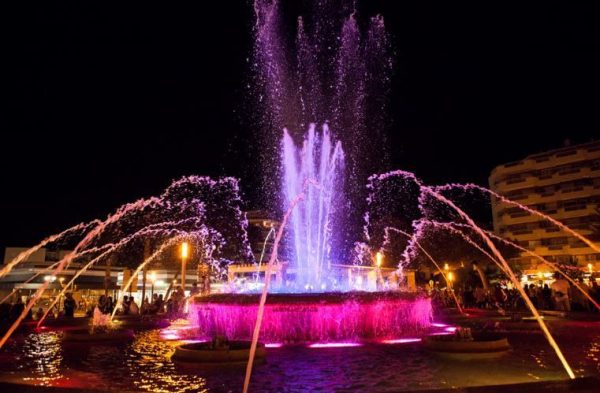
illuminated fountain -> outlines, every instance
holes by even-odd
[[[285,131],[282,147],[283,171],[283,191],[285,203],[292,206],[289,210],[289,238],[293,246],[288,270],[290,278],[285,283],[273,285],[271,294],[265,299],[259,340],[270,343],[326,343],[388,340],[420,334],[431,325],[431,301],[422,294],[398,291],[376,292],[356,291],[357,287],[340,270],[332,269],[330,253],[332,236],[339,229],[333,201],[339,197],[340,181],[344,155],[341,144],[332,142],[327,125],[319,135],[312,125],[301,147],[297,148],[289,134]],[[190,318],[203,337],[224,336],[233,340],[247,340],[252,338],[259,311],[259,293],[231,293],[197,297],[190,309]],[[276,248],[281,238],[282,227],[276,242]],[[276,249],[270,260],[278,255]]]

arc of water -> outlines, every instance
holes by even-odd
[[[433,188],[421,185],[421,190],[437,199],[451,208],[455,211],[480,235],[492,252],[505,268],[510,278],[514,285],[519,291],[524,300],[539,324],[547,339],[553,348],[558,357],[570,378],[574,379],[575,375],[563,354],[537,310],[521,286],[514,273],[502,255],[491,240],[482,229],[477,226],[470,216],[461,209],[453,202],[438,192],[436,192]]]
[[[469,236],[465,233],[455,228],[451,225],[447,225],[447,223],[442,223],[437,221],[429,220],[425,220],[422,222],[432,225],[436,227],[441,227],[452,232],[457,234],[462,237],[465,241],[475,248],[483,254],[489,259],[496,264],[501,271],[508,275],[508,273],[502,264],[492,255],[482,247],[478,244]],[[464,226],[472,229],[472,227],[468,225],[464,225]]]
[[[266,273],[265,282],[261,296],[257,313],[257,317],[254,329],[250,351],[244,382],[243,393],[247,393],[249,386],[254,360],[256,350],[267,296],[271,275],[271,270],[277,258],[278,247],[286,224],[296,205],[305,198],[305,193],[301,192],[295,196],[292,200],[289,207],[284,216],[276,237],[267,268]],[[305,183],[305,189],[309,183],[316,184],[318,185],[314,180],[308,179]]]
[[[453,184],[437,187],[437,189],[443,190],[455,188],[470,189],[475,189],[487,193],[505,203],[519,208],[531,214],[539,217],[550,222],[558,227],[562,230],[574,236],[586,244],[596,252],[600,253],[600,246],[596,244],[587,238],[556,219],[528,206],[521,204],[503,196],[489,189],[475,184],[470,183],[465,185]]]
[[[61,260],[60,260],[52,274],[55,276],[59,274],[68,266],[77,255],[83,249],[95,238],[101,234],[108,225],[117,221],[130,211],[142,209],[152,204],[161,202],[156,198],[151,198],[147,199],[141,199],[135,202],[124,205],[111,215],[104,221],[97,224],[77,245],[74,249]],[[51,283],[46,280],[35,292],[19,317],[15,320],[11,326],[0,340],[0,347],[1,349],[8,339],[14,332],[31,309]]]
[[[258,277],[260,272],[260,270],[266,249],[267,242],[269,238],[270,237],[275,233],[275,229],[276,228],[272,227],[271,228],[267,234],[263,243],[263,244],[260,257],[258,264],[257,277],[256,281],[258,281]]]
[[[32,275],[32,276],[22,283],[25,284],[30,283],[34,279],[41,275],[41,274],[50,270],[57,266],[59,262],[55,262]],[[16,293],[19,289],[20,288],[12,288],[14,289],[2,299],[0,300],[0,304],[4,303],[6,301]]]
[[[93,225],[97,225],[101,222],[98,220],[94,220],[87,223],[81,223],[67,229],[58,234],[53,235],[46,238],[36,245],[20,253],[14,258],[5,265],[0,271],[0,278],[3,277],[11,271],[17,265],[22,262],[27,260],[31,255],[42,248],[48,244],[56,241],[60,239],[70,233],[84,230]]]
[[[178,235],[166,241],[152,254],[147,258],[132,272],[131,276],[123,288],[127,288],[131,286],[133,282],[137,277],[140,271],[147,265],[161,255],[164,250],[179,241],[194,235],[200,231],[194,231],[179,235]],[[112,321],[118,309],[122,304],[125,293],[126,292],[122,291],[118,298],[110,317],[110,321]]]
[[[560,274],[572,284],[600,311],[600,306],[589,294],[581,285],[574,280],[563,271],[557,265],[538,254],[507,239],[501,237],[497,235],[490,231],[485,231],[487,235],[519,250],[526,253],[531,256],[537,259],[551,268]],[[464,226],[464,224],[454,223],[449,223],[449,225],[456,226]]]
[[[37,272],[22,283],[25,284],[29,283],[42,274],[51,270],[56,267],[62,261],[58,261],[50,265]],[[99,252],[109,247],[111,245],[103,245],[103,246],[87,249],[75,255],[75,259],[76,258],[92,253]],[[15,287],[12,291],[1,300],[0,299],[0,304],[4,303],[7,300],[15,293],[20,289]]]
[[[451,283],[450,281],[437,262],[430,254],[421,244],[416,238],[416,236],[410,234],[404,231],[394,227],[386,227],[384,230],[386,239],[390,230],[403,235],[412,240],[434,265],[445,280],[448,287],[451,287]],[[457,297],[454,290],[450,290],[456,304],[458,310],[460,314],[464,314],[464,310],[463,310]]]
[[[121,240],[117,243],[104,245],[103,247],[108,249],[90,261],[80,269],[76,273],[67,284],[63,287],[59,293],[54,299],[38,322],[37,325],[38,329],[43,323],[47,316],[54,306],[67,291],[69,287],[74,283],[76,279],[93,265],[104,258],[111,253],[140,237],[155,234],[161,234],[168,235],[174,233],[187,233],[187,232],[175,229],[166,230],[164,229],[154,229],[169,225],[179,225],[191,220],[196,220],[196,218],[177,221],[179,222],[164,222],[150,225]]]

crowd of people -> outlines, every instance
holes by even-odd
[[[143,300],[141,306],[137,304],[134,297],[125,295],[120,305],[116,305],[111,296],[100,296],[96,305],[100,312],[104,314],[112,314],[115,308],[118,307],[116,314],[121,315],[152,315],[163,314],[170,318],[175,318],[184,315],[187,300],[183,288],[179,285],[170,295],[165,302],[163,294],[152,294],[150,299],[146,296]],[[194,283],[190,292],[190,296],[198,295],[197,284]],[[87,314],[91,315],[94,310],[90,309]]]
[[[96,302],[82,301],[77,302],[72,293],[66,292],[61,302],[56,302],[47,313],[46,309],[51,306],[51,301],[44,307],[31,308],[24,318],[26,320],[40,320],[46,314],[47,319],[62,318],[74,318],[76,309],[82,311],[86,316],[91,317],[97,308],[103,315],[111,315],[116,308],[116,315],[155,315],[160,314],[170,318],[177,318],[183,316],[188,299],[185,295],[182,287],[178,286],[172,291],[165,302],[163,294],[152,293],[150,300],[146,295],[140,307],[136,302],[133,296],[124,295],[121,305],[117,305],[117,300],[111,296],[101,295]],[[25,309],[28,299],[24,302],[22,297],[17,291],[11,299],[0,304],[0,325],[12,323],[18,319]],[[190,297],[199,294],[198,285],[193,283],[190,293]]]
[[[470,308],[512,310],[519,310],[527,307],[519,290],[508,283],[497,283],[484,289],[483,285],[459,287],[452,289],[454,296],[449,288],[433,288],[433,297],[436,302],[447,307],[455,307],[457,299],[461,307]],[[532,283],[523,284],[523,290],[536,308],[544,310],[569,311],[598,311],[585,294],[558,274],[550,285],[546,284],[537,285]],[[600,304],[600,287],[596,281],[591,281],[589,285],[579,280],[578,286],[586,292],[591,298]]]

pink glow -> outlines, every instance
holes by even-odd
[[[447,332],[449,332],[454,333],[457,329],[457,327],[451,326],[450,327],[446,327],[445,330]]]
[[[453,333],[446,331],[442,332],[437,332],[429,334],[431,336],[437,336],[448,335],[452,335]]]
[[[328,300],[327,295],[287,302],[283,300],[279,302],[273,301],[265,305],[263,319],[259,339],[264,342],[355,342],[380,338],[401,337],[414,337],[430,327],[431,309],[430,299],[421,297],[409,298],[402,294],[372,295],[368,298],[354,297],[342,298],[335,301]],[[216,335],[223,335],[233,340],[248,340],[252,338],[257,311],[257,305],[249,298],[239,303],[230,301],[198,303],[190,305],[190,316],[197,321],[200,337],[212,337]]]
[[[442,323],[431,323],[431,326],[434,327],[448,327],[449,325]]]
[[[268,343],[264,345],[266,346],[264,347],[269,348],[279,348],[283,347],[283,343]]]
[[[162,338],[168,340],[178,340],[180,338],[179,335],[171,333],[172,334],[167,334],[161,335]]]
[[[409,343],[420,342],[423,340],[420,338],[400,338],[402,339],[398,339],[382,340],[381,343],[384,344],[400,344]]]
[[[338,342],[336,343],[316,343],[309,345],[309,348],[331,348],[350,347],[355,347],[363,345],[361,343],[351,342]]]

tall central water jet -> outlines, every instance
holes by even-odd
[[[331,289],[339,284],[338,279],[330,275],[332,233],[336,233],[334,226],[337,220],[333,202],[341,196],[344,160],[344,154],[340,141],[333,142],[327,125],[323,126],[322,133],[316,133],[315,124],[311,124],[301,147],[296,146],[288,131],[284,130],[282,157],[284,175],[282,187],[284,205],[288,205],[292,199],[302,191],[307,180],[315,181],[318,185],[308,188],[304,202],[293,211],[291,219],[290,235],[293,245],[290,255],[290,273],[295,273],[294,290],[316,290]]]

